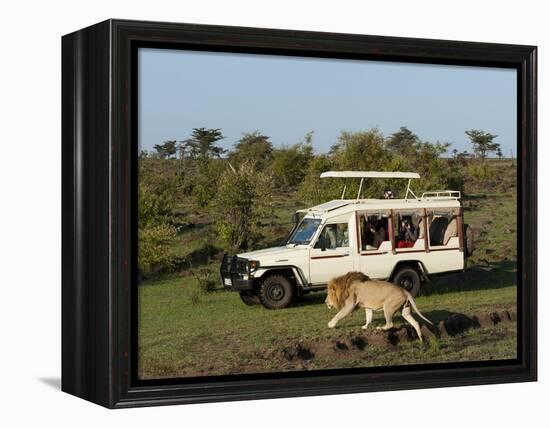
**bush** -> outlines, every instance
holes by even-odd
[[[168,191],[160,193],[156,192],[145,184],[140,184],[138,190],[138,202],[139,200],[138,219],[139,227],[143,228],[162,224],[170,222],[174,203],[172,194]]]
[[[148,226],[138,229],[138,268],[145,274],[155,272],[168,271],[172,270],[175,264],[175,258],[170,248],[170,244],[176,235],[176,229],[170,225],[160,225]]]
[[[320,174],[324,172],[332,169],[332,162],[328,155],[323,154],[313,157],[309,165],[305,176],[299,187],[298,193],[302,201],[314,205],[319,204],[334,198],[341,186],[340,180],[333,179],[329,180],[324,180],[320,179]]]
[[[272,167],[275,180],[278,185],[288,188],[296,187],[303,179],[306,174],[309,164],[313,157],[313,150],[311,142],[311,134],[308,134],[305,142],[285,147],[278,149],[273,152],[273,158]]]
[[[272,175],[254,169],[254,163],[244,162],[237,170],[228,168],[222,175],[219,182],[217,197],[213,200],[212,211],[218,233],[224,243],[226,249],[234,251],[247,248],[251,241],[255,239],[259,232],[261,218],[272,212]]]
[[[473,178],[477,180],[482,181],[488,180],[494,178],[496,175],[496,168],[488,163],[482,162],[472,162],[468,167],[468,174]]]
[[[400,170],[399,157],[392,155],[390,151],[386,148],[384,138],[381,132],[376,128],[371,130],[352,133],[350,132],[342,132],[336,144],[332,146],[330,153],[334,169],[340,171],[352,170],[361,171],[387,171]],[[362,189],[362,193],[363,197],[380,197],[383,193],[384,188],[392,184],[391,182],[379,180],[365,180]],[[355,198],[359,190],[360,180],[338,180],[340,192],[344,184],[346,184],[346,198]],[[333,195],[337,198],[341,195]]]
[[[197,282],[199,289],[203,292],[209,292],[213,291],[217,288],[218,284],[218,277],[212,273],[209,269],[201,269],[195,272],[191,271],[191,273]]]
[[[191,182],[192,190],[191,192],[197,204],[200,208],[206,208],[216,196],[217,191],[218,181],[226,166],[225,162],[218,159],[211,159],[206,161],[201,162],[198,168],[196,168],[195,175]]]
[[[342,132],[337,143],[333,145],[329,154],[315,157],[310,163],[305,177],[299,188],[299,195],[307,203],[318,203],[341,197],[342,189],[346,186],[345,198],[349,199],[357,197],[360,181],[340,179],[319,180],[319,174],[329,169],[340,171],[352,170],[361,171],[408,171],[417,172],[421,175],[421,179],[414,182],[415,188],[425,190],[433,190],[446,188],[448,183],[448,169],[445,160],[440,157],[447,149],[448,145],[440,143],[417,142],[408,144],[406,152],[397,153],[394,146],[388,144],[379,130],[374,129],[355,133]],[[362,197],[380,198],[386,186],[392,188],[399,197],[404,197],[406,181],[394,180],[365,180],[361,192]],[[459,183],[459,177],[455,174],[453,184]]]

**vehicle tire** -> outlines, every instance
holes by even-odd
[[[289,305],[293,299],[294,295],[294,288],[289,279],[282,275],[271,275],[264,280],[261,285],[259,295],[259,299],[263,306],[269,309],[282,309]]]
[[[246,305],[250,306],[258,304],[260,304],[260,300],[258,295],[255,291],[251,290],[243,290],[239,292],[239,294],[241,299]]]
[[[394,277],[393,283],[399,286],[407,291],[414,297],[419,293],[421,286],[421,281],[420,276],[417,270],[411,267],[402,267],[397,273]]]
[[[474,243],[473,231],[471,227],[467,224],[464,224],[463,228],[464,250],[466,257],[470,257],[473,253],[475,248]]]

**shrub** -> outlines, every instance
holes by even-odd
[[[138,228],[138,266],[141,271],[146,274],[152,272],[169,271],[173,269],[175,262],[174,256],[170,248],[170,244],[176,235],[176,229],[168,225],[162,224]]]
[[[217,191],[218,181],[226,166],[225,162],[218,159],[211,159],[201,162],[200,164],[196,169],[194,178],[192,180],[192,190],[191,192],[197,204],[200,208],[204,208],[208,206],[216,196]]]
[[[448,144],[423,142],[417,141],[406,144],[406,151],[400,153],[396,151],[395,145],[389,145],[377,128],[366,131],[356,132],[342,132],[337,143],[333,145],[329,154],[315,157],[310,163],[305,177],[299,188],[299,195],[307,203],[318,203],[332,199],[341,197],[342,189],[346,186],[345,198],[355,198],[358,194],[360,182],[356,180],[333,179],[320,181],[319,176],[321,172],[331,169],[339,171],[353,170],[362,171],[408,171],[419,172],[422,179],[414,183],[416,189],[429,190],[442,189],[447,187],[447,166],[444,160],[440,157],[448,148]],[[404,196],[406,183],[402,180],[365,180],[361,192],[361,197],[372,197],[377,198],[382,196],[384,188],[391,187],[400,197]]]
[[[195,272],[191,271],[191,273],[197,282],[199,289],[203,292],[209,292],[213,291],[217,288],[218,282],[217,276],[213,274],[214,273],[207,269],[201,269]]]
[[[472,162],[468,167],[468,174],[473,178],[482,181],[494,178],[496,175],[496,168],[488,163],[484,162]]]
[[[239,142],[235,144],[234,149],[228,156],[230,162],[235,166],[237,166],[246,161],[252,161],[255,165],[256,169],[264,169],[271,163],[272,159],[273,147],[268,136],[263,135],[257,131],[250,133],[245,133],[239,141]]]
[[[138,190],[138,199],[139,203],[138,216],[138,220],[139,226],[143,228],[163,224],[169,222],[171,217],[174,202],[171,193],[167,191],[159,193],[156,192],[145,184],[140,184]]]
[[[301,199],[306,203],[315,205],[326,201],[335,197],[341,187],[340,180],[324,180],[320,179],[320,173],[331,170],[332,163],[328,155],[322,154],[313,158],[309,165],[305,176],[299,187],[298,193]]]
[[[255,170],[253,163],[245,162],[236,169],[227,168],[220,178],[216,196],[211,207],[217,231],[227,249],[234,250],[246,249],[251,241],[256,237],[259,232],[261,218],[272,211],[272,175]]]
[[[272,167],[275,180],[278,185],[286,187],[296,187],[302,180],[306,174],[309,163],[313,157],[313,150],[311,140],[311,134],[308,134],[305,141],[291,146],[287,146],[273,151],[273,158]]]

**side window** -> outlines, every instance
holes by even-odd
[[[348,223],[339,223],[337,224],[329,224],[324,227],[316,243],[315,248],[320,248],[333,249],[345,247],[349,247]]]
[[[367,251],[372,250],[377,250],[382,243],[389,240],[389,233],[388,235],[389,225],[388,221],[389,217],[389,212],[382,212],[378,213],[364,213],[359,216],[361,241],[361,250]]]
[[[458,222],[457,218],[460,210],[453,208],[448,209],[428,210],[427,214],[429,221],[429,238],[430,246],[444,246],[448,245],[451,239],[458,236]]]
[[[414,247],[417,240],[423,238],[423,226],[422,211],[406,210],[398,210],[394,212],[394,223],[393,225],[395,245],[395,249],[410,248]]]

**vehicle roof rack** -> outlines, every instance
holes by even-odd
[[[410,188],[411,179],[419,179],[420,177],[419,173],[407,172],[374,171],[328,171],[321,173],[320,178],[360,178],[361,180],[356,200],[360,200],[361,192],[365,178],[399,179],[408,179],[407,188],[405,196],[407,200],[410,193],[416,200],[417,198]],[[345,195],[346,187],[344,184],[341,199],[343,200]]]
[[[461,191],[445,190],[441,190],[439,191],[431,191],[423,192],[421,196],[421,200],[428,200],[449,199],[461,199]]]
[[[418,173],[408,172],[398,172],[376,171],[329,171],[321,173],[320,178],[330,178],[328,177],[337,178],[395,178],[418,179],[421,177]]]

